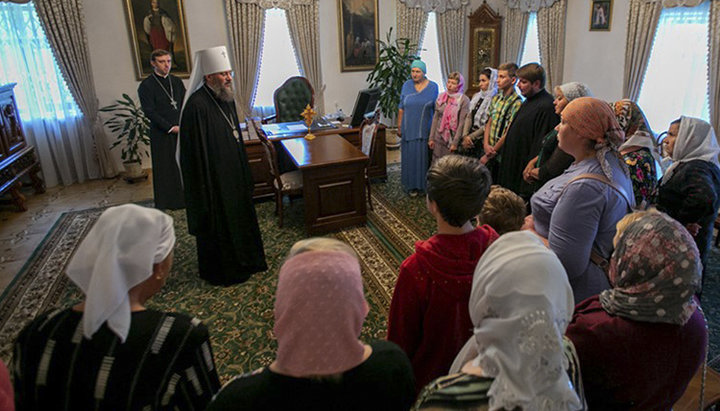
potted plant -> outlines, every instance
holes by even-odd
[[[394,126],[400,100],[402,86],[409,77],[411,62],[419,57],[415,53],[418,44],[412,44],[408,38],[398,38],[392,41],[392,26],[386,35],[386,41],[378,40],[379,59],[377,63],[367,77],[370,87],[379,87],[381,91],[379,106],[382,113]],[[395,133],[387,133],[387,147],[399,147],[399,141]]]
[[[103,123],[113,132],[117,134],[117,139],[109,148],[121,147],[121,157],[126,170],[125,178],[129,183],[141,178],[147,178],[147,174],[142,168],[141,164],[143,154],[149,157],[148,147],[150,143],[149,133],[150,127],[149,119],[144,114],[141,107],[127,94],[122,94],[123,99],[116,100],[114,104],[103,107],[99,111],[111,114],[110,118]]]

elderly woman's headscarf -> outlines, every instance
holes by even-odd
[[[594,149],[596,153],[596,157],[602,168],[604,175],[613,182],[612,170],[605,157],[606,152],[613,152],[620,161],[621,166],[627,174],[627,168],[618,150],[624,139],[625,135],[609,105],[605,102],[592,97],[581,97],[570,102],[562,112],[562,116],[565,122],[582,138],[595,141]]]
[[[693,295],[699,289],[702,269],[698,250],[693,238],[681,224],[663,213],[652,212],[629,224],[621,234],[610,261],[609,276],[612,289],[603,291],[600,295],[600,301],[604,309],[609,313],[633,320],[657,323],[685,324],[697,308]]]
[[[611,104],[613,110],[619,123],[625,134],[626,140],[619,148],[620,151],[632,146],[647,148],[658,163],[661,164],[660,150],[656,142],[654,135],[642,110],[636,103],[628,99],[623,99]]]
[[[456,358],[449,372],[458,372],[466,362],[472,360],[474,365],[481,367],[483,375],[495,378],[488,392],[491,410],[520,408],[527,410],[550,409],[581,409],[581,403],[571,385],[564,366],[563,336],[574,309],[573,295],[563,266],[556,255],[545,246],[535,234],[523,231],[504,234],[488,248],[480,260],[474,275],[469,305],[474,334]]]
[[[419,68],[423,73],[423,74],[427,74],[427,70],[426,65],[422,60],[418,59],[415,59],[411,64],[411,69],[415,68]]]
[[[482,103],[476,112],[473,121],[474,126],[478,128],[482,127],[486,122],[489,116],[489,109],[492,98],[497,94],[498,90],[497,81],[498,71],[495,69],[490,67],[486,67],[491,73],[487,90],[483,91],[483,90],[478,91],[472,98],[470,105],[472,110],[482,98]]]
[[[671,178],[677,165],[686,162],[694,160],[701,160],[712,163],[719,167],[718,157],[720,150],[713,127],[707,122],[697,118],[682,116],[681,119],[678,133],[671,158],[673,162],[666,171],[662,179],[663,184]]]
[[[175,243],[175,237],[172,218],[161,211],[131,204],[108,208],[104,211],[80,245],[67,268],[67,275],[83,292],[86,297],[82,321],[84,337],[89,338],[106,322],[109,328],[124,342],[130,329],[131,311],[128,291],[151,276],[154,264],[162,262],[172,250]]]
[[[593,95],[588,86],[583,83],[577,82],[569,82],[558,86],[558,87],[569,102],[581,97],[592,97]]]
[[[309,251],[291,257],[283,265],[280,271],[276,295],[274,332],[278,342],[276,362],[280,369],[296,377],[304,377],[335,374],[347,371],[363,362],[364,347],[359,338],[363,322],[368,312],[368,306],[364,297],[360,266],[356,258],[344,252],[336,251]]]

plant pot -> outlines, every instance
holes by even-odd
[[[386,128],[386,148],[391,150],[400,148],[401,140],[397,135],[397,128]]]
[[[125,168],[124,179],[129,182],[134,182],[138,180],[147,178],[147,174],[145,170],[142,169],[141,161],[127,161],[122,163]]]

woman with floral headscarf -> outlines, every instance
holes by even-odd
[[[415,392],[413,375],[409,359],[397,345],[387,341],[377,341],[367,344],[358,340],[369,308],[364,296],[360,265],[353,249],[338,240],[326,238],[312,238],[297,242],[291,249],[289,255],[279,271],[274,313],[275,319],[274,334],[277,339],[277,354],[269,366],[236,378],[224,386],[209,406],[208,411],[229,410],[407,410],[413,401]]]
[[[624,140],[624,134],[607,102],[589,97],[581,97],[570,102],[561,114],[562,119],[558,127],[558,146],[576,160],[563,174],[549,181],[531,197],[532,216],[526,220],[526,228],[534,229],[558,256],[566,270],[577,302],[610,287],[605,270],[612,248],[612,239],[615,234],[615,225],[634,205],[631,182],[627,173],[627,169],[618,149]]]
[[[557,129],[553,129],[544,137],[542,146],[540,151],[536,157],[530,160],[523,173],[523,177],[528,183],[533,182],[536,189],[541,187],[549,180],[556,177],[561,174],[571,165],[574,160],[572,156],[566,153],[558,147]],[[555,87],[554,91],[555,97],[553,102],[556,114],[560,115],[567,105],[576,98],[582,97],[593,96],[587,85],[577,82],[571,82]]]
[[[656,163],[660,165],[661,159],[659,149],[655,140],[654,135],[643,112],[636,103],[628,99],[624,99],[611,104],[621,127],[625,133],[626,141],[619,149],[629,169],[629,174],[633,184],[633,190],[637,209],[645,209],[652,201],[651,197],[657,186],[658,181]]]
[[[479,74],[479,86],[480,90],[474,94],[469,104],[470,112],[465,119],[462,137],[457,147],[458,153],[476,158],[480,158],[484,153],[483,149],[485,125],[489,117],[489,112],[492,99],[498,92],[498,87],[497,83],[498,71],[493,68],[487,67]]]
[[[437,379],[428,385],[419,395],[415,408],[481,410],[583,410],[584,403],[576,356],[571,341],[562,338],[575,306],[572,293],[560,260],[534,235],[527,232],[512,232],[502,236],[489,247],[478,263],[473,279],[469,307],[474,333],[457,356],[450,370],[451,375]]]
[[[619,222],[615,239],[616,247],[610,263],[609,274],[612,288],[579,303],[566,334],[574,342],[582,367],[582,378],[588,403],[590,409],[669,410],[685,391],[687,385],[704,359],[707,340],[707,331],[704,318],[693,295],[700,287],[700,267],[697,249],[691,236],[679,223],[665,214],[654,211],[644,211],[630,214]]]
[[[713,224],[720,206],[720,164],[717,159],[720,151],[713,128],[710,124],[700,119],[683,116],[671,124],[664,142],[665,150],[673,162],[663,176],[658,191],[657,208],[665,212],[683,224],[693,236],[697,245],[703,266],[703,284],[713,233]]]
[[[449,75],[446,87],[446,91],[440,94],[435,102],[435,111],[429,137],[428,144],[429,148],[433,151],[432,158],[432,164],[440,158],[457,150],[463,131],[465,119],[468,113],[470,100],[464,93],[464,77],[458,72],[454,72]]]

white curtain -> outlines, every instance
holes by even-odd
[[[562,84],[565,46],[564,42],[567,6],[566,0],[560,0],[555,2],[552,6],[539,9],[537,13],[537,17],[539,44],[540,59],[547,74],[546,89],[551,92],[554,86]]]
[[[709,99],[710,121],[716,133],[720,132],[720,0],[712,0],[710,4],[709,33],[709,56],[708,63],[709,93],[708,97]]]
[[[257,4],[235,0],[225,0],[226,13],[232,46],[233,67],[235,68],[236,96],[239,103],[238,107],[240,118],[249,117],[253,111],[251,107],[258,78],[259,58],[261,54],[261,50],[264,26],[264,9]]]
[[[0,49],[0,83],[16,82],[15,93],[28,142],[36,147],[46,186],[65,185],[101,177],[102,173],[96,154],[96,148],[91,129],[70,91],[56,62],[40,21],[32,4],[14,4],[0,2]]]
[[[314,99],[315,110],[319,113],[324,113],[324,87],[321,68],[319,38],[319,19],[318,2],[314,1],[309,4],[294,4],[288,8],[286,12],[292,41],[298,57],[298,62],[300,67],[301,75],[307,78],[313,87],[315,92]]]
[[[662,2],[649,2],[645,0],[631,0],[628,19],[623,88],[623,96],[634,101],[638,99],[651,51],[653,41],[662,9]]]
[[[460,72],[464,72],[463,61],[463,55],[465,50],[464,41],[467,22],[466,13],[466,6],[463,6],[437,14],[437,29],[439,45],[441,69],[443,80],[443,84],[447,82],[449,74],[456,71]]]
[[[396,21],[398,29],[397,28],[396,38],[406,38],[410,40],[410,44],[414,44],[418,47],[412,52],[419,55],[419,48],[423,40],[426,25],[429,14],[419,7],[409,7],[401,1],[397,1],[396,6]]]
[[[524,46],[528,23],[529,16],[529,12],[523,11],[519,8],[508,8],[502,23],[501,54],[501,63],[510,62],[519,63]]]
[[[538,12],[541,8],[552,7],[557,0],[507,0],[507,7],[513,9],[517,9],[521,11],[526,13],[533,12]]]

